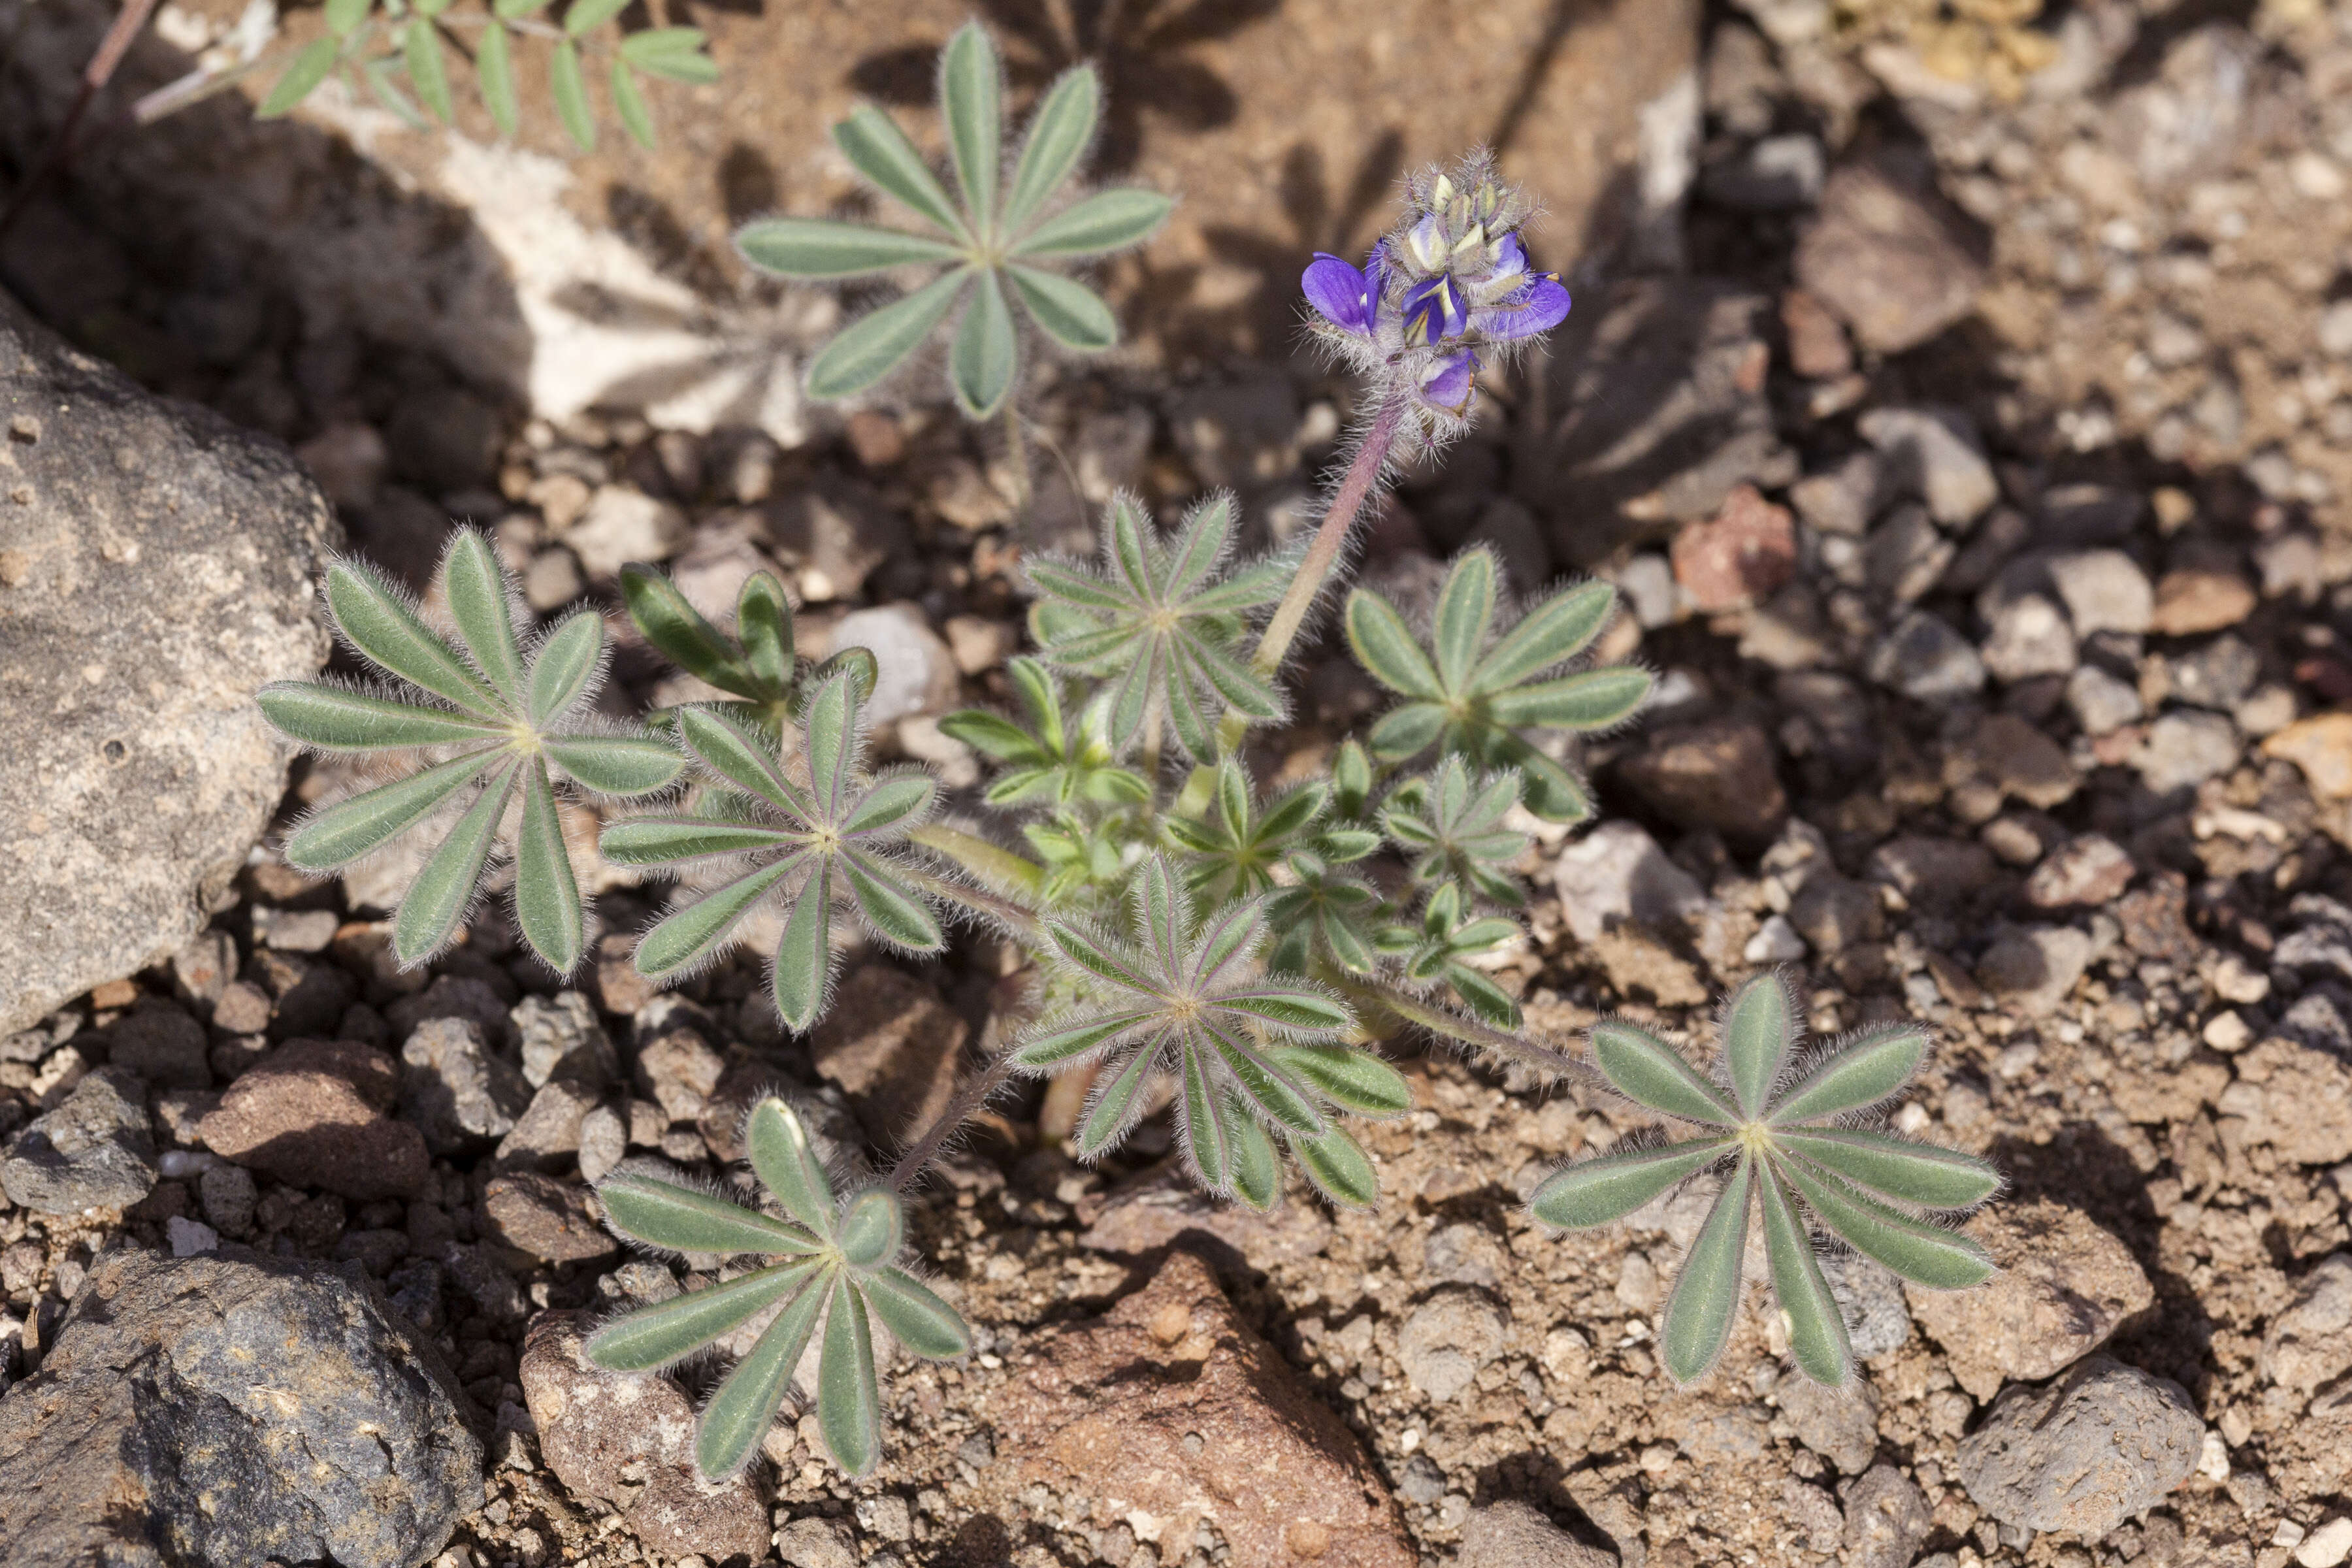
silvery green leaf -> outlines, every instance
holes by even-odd
[[[713,1394],[698,1419],[696,1436],[697,1467],[705,1478],[715,1479],[734,1474],[748,1463],[774,1423],[780,1404],[829,1297],[835,1273],[812,1263],[797,1266],[801,1278],[793,1295]]]
[[[817,1410],[821,1430],[837,1465],[853,1478],[871,1471],[878,1455],[878,1394],[870,1328],[864,1301],[845,1276],[836,1279],[831,1293],[820,1363]]]
[[[1210,1082],[1205,1063],[1200,1054],[1184,1053],[1180,1088],[1184,1100],[1181,1125],[1185,1132],[1185,1151],[1196,1178],[1208,1191],[1221,1193],[1229,1189],[1234,1142],[1225,1121],[1225,1108]]]
[[[1618,1220],[1722,1159],[1733,1146],[1727,1139],[1706,1139],[1660,1146],[1612,1151],[1578,1160],[1553,1172],[1537,1189],[1531,1200],[1531,1209],[1544,1223],[1563,1228],[1588,1228]]]
[[[1753,1120],[1760,1116],[1785,1064],[1797,1029],[1790,994],[1777,975],[1767,973],[1746,982],[1727,1005],[1722,1026],[1725,1058],[1742,1119]]]
[[[454,120],[454,108],[446,67],[437,36],[431,21],[422,15],[412,16],[404,29],[404,52],[411,81],[424,105],[445,124]]]
[[[623,1315],[590,1336],[584,1350],[595,1365],[624,1372],[653,1371],[669,1366],[737,1327],[810,1280],[821,1265],[814,1258],[768,1268],[725,1283],[688,1293]]]
[[[510,37],[506,27],[494,18],[484,26],[475,60],[478,87],[483,104],[502,136],[513,137],[520,127],[519,97],[514,73]]]
[[[1666,1307],[1659,1333],[1663,1364],[1676,1384],[1686,1385],[1703,1378],[1716,1366],[1728,1340],[1740,1300],[1750,1198],[1756,1179],[1753,1157],[1742,1156],[1689,1249]]]
[[[1831,1128],[1778,1128],[1774,1142],[1867,1190],[1901,1202],[1932,1209],[1969,1208],[1991,1196],[2000,1186],[2000,1175],[1990,1164],[1970,1155],[1875,1131]]]
[[[941,240],[835,220],[778,217],[755,221],[736,231],[736,246],[748,261],[763,270],[793,279],[824,279],[866,276],[903,266],[951,264],[963,259],[962,248]]]
[[[1615,1088],[1643,1105],[1669,1115],[1706,1124],[1734,1126],[1740,1121],[1737,1111],[1718,1089],[1692,1068],[1676,1051],[1656,1037],[1621,1019],[1605,1019],[1591,1030],[1594,1061]]]
[[[829,867],[823,862],[792,902],[775,956],[772,989],[781,1016],[794,1031],[804,1031],[815,1022],[828,991],[833,959],[830,944],[830,910],[831,885]]]
[[[1281,1195],[1281,1173],[1279,1154],[1270,1135],[1255,1119],[1244,1112],[1234,1115],[1231,1121],[1233,1134],[1232,1177],[1234,1196],[1259,1213],[1270,1212]]]
[[[1132,1125],[1140,1111],[1141,1091],[1150,1079],[1155,1055],[1144,1050],[1134,1055],[1114,1077],[1098,1077],[1092,1101],[1077,1129],[1076,1142],[1080,1159],[1093,1159],[1117,1143]]]
[[[1801,1371],[1817,1382],[1834,1387],[1843,1385],[1851,1374],[1853,1352],[1842,1311],[1816,1259],[1812,1240],[1793,1201],[1778,1174],[1767,1169],[1759,1184],[1766,1248],[1775,1290],[1787,1328],[1791,1353]]]
[[[695,1189],[625,1166],[607,1176],[595,1189],[612,1229],[627,1238],[675,1252],[698,1252],[730,1256],[748,1253],[815,1256],[823,1246],[809,1231]]]
[[[648,978],[661,979],[696,963],[725,939],[751,908],[796,866],[794,861],[787,860],[763,867],[715,889],[669,915],[646,933],[635,947],[635,968]]]
[[[1002,76],[993,45],[984,28],[969,22],[952,37],[941,55],[940,102],[950,155],[972,228],[984,245],[993,237],[997,188],[1001,174]]]
[[[949,368],[950,384],[966,416],[976,420],[994,415],[1010,391],[1017,366],[1018,342],[998,271],[990,268],[979,274],[975,299],[964,316],[951,345]]]
[[[848,397],[871,387],[894,371],[929,338],[964,291],[970,273],[961,268],[903,299],[869,312],[837,335],[812,360],[806,383],[811,396],[828,401]]]
[[[871,1310],[901,1345],[913,1353],[932,1360],[951,1360],[971,1352],[971,1342],[969,1330],[954,1309],[901,1268],[887,1268],[861,1277],[857,1284]]]
[[[425,862],[403,898],[394,921],[394,951],[404,967],[419,963],[447,943],[477,892],[514,784],[518,766],[510,763],[493,779]]]
[[[840,864],[868,929],[892,945],[910,952],[935,952],[944,947],[944,937],[936,917],[919,897],[884,871],[880,865],[854,849],[842,855]]]
[[[890,118],[874,106],[861,104],[834,130],[834,140],[854,166],[878,188],[895,197],[967,246],[974,241],[958,211],[919,153]]]
[[[625,57],[616,55],[611,63],[608,74],[608,83],[617,116],[633,141],[644,149],[652,150],[656,146],[656,137],[649,109]]]
[[[345,800],[313,816],[289,840],[284,850],[289,865],[315,873],[337,869],[376,850],[425,819],[492,763],[499,752],[482,752],[457,758]]]
[[[740,696],[752,696],[736,666],[735,651],[724,636],[693,607],[666,574],[634,563],[622,567],[619,582],[622,597],[635,626],[651,646],[688,674]]]
[[[1996,1269],[1989,1255],[1971,1238],[1902,1214],[1871,1198],[1800,1157],[1789,1157],[1779,1163],[1780,1169],[1826,1227],[1856,1250],[1878,1261],[1906,1279],[1931,1289],[1959,1289],[1983,1283]]]
[[[903,1213],[896,1194],[885,1189],[874,1188],[862,1192],[850,1201],[840,1217],[835,1244],[842,1256],[854,1269],[866,1270],[887,1265],[896,1257],[903,1240]]]
[[[572,0],[565,12],[563,26],[568,37],[578,38],[611,21],[628,6],[630,0]]]
[[[1154,191],[1123,186],[1085,199],[1040,222],[1013,246],[1012,255],[1022,259],[1073,258],[1109,253],[1139,244],[1160,226],[1173,206],[1170,199]]]
[[[1005,233],[1016,235],[1076,167],[1092,138],[1099,117],[1100,80],[1092,66],[1081,65],[1064,71],[1054,82],[1033,116],[1011,183],[1001,218]]]
[[[1368,1208],[1378,1201],[1378,1173],[1359,1144],[1344,1130],[1335,1127],[1317,1137],[1293,1139],[1290,1144],[1301,1166],[1318,1189],[1338,1205],[1348,1207]]]
[[[1475,672],[1477,684],[1490,690],[1517,685],[1568,659],[1584,649],[1607,624],[1615,607],[1616,590],[1607,582],[1595,581],[1569,587],[1530,611],[1496,642]]]
[[[1411,1090],[1402,1073],[1369,1052],[1339,1045],[1287,1045],[1269,1047],[1270,1058],[1349,1112],[1378,1119],[1402,1115],[1413,1107]]]
[[[331,36],[315,40],[297,54],[256,110],[257,119],[274,119],[290,112],[331,74],[340,58],[341,40]]]
[[[835,1226],[833,1187],[798,1115],[773,1095],[758,1100],[746,1119],[744,1141],[747,1156],[762,1184],[774,1194],[788,1213],[820,1237],[831,1237]]]
[[[1087,286],[1051,273],[1015,264],[1005,268],[1033,321],[1056,342],[1076,353],[1097,353],[1116,345],[1118,334],[1117,321],[1108,304]]]
[[[326,599],[338,628],[360,654],[386,670],[475,714],[492,719],[500,711],[497,698],[471,666],[444,638],[425,626],[405,602],[366,564],[340,560],[328,569]]]
[[[551,78],[552,94],[560,121],[577,147],[583,152],[593,151],[595,144],[595,123],[590,105],[579,51],[575,43],[568,37],[558,42],[551,55]]]
[[[560,974],[568,974],[578,964],[584,943],[584,910],[562,834],[557,804],[543,764],[534,760],[526,764],[521,776],[523,801],[518,841],[514,899],[518,924],[530,949]]]
[[[325,750],[356,752],[450,744],[486,743],[503,738],[498,727],[467,714],[426,708],[315,683],[279,681],[263,687],[256,698],[269,722],[295,740]]]
[[[684,759],[663,742],[646,736],[584,734],[542,736],[541,747],[547,757],[575,783],[598,794],[618,796],[640,795],[666,788],[677,780],[684,767]]]
[[[1441,589],[1434,614],[1433,644],[1439,678],[1445,689],[1460,689],[1465,686],[1494,618],[1496,569],[1494,556],[1486,549],[1470,549],[1458,558]]]
[[[1925,1058],[1930,1039],[1924,1030],[1911,1025],[1890,1025],[1868,1031],[1808,1068],[1802,1079],[1788,1087],[1770,1108],[1769,1119],[1777,1127],[1817,1121],[1868,1108],[1887,1100],[1912,1079]]]
[[[604,647],[603,617],[593,611],[582,610],[561,620],[540,645],[530,662],[526,708],[535,724],[544,725],[554,721],[572,710],[585,696],[598,672]]]

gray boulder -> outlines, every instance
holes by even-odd
[[[0,799],[8,802],[5,877],[0,877],[0,951],[8,953],[9,984],[0,988],[0,1035],[24,1027],[93,984],[165,961],[204,925],[207,903],[226,889],[282,795],[293,748],[268,728],[250,699],[265,681],[314,675],[331,648],[315,601],[321,558],[341,538],[326,503],[285,447],[194,406],[152,397],[111,368],[65,345],[0,295],[0,444],[7,461],[0,514]]]
[[[2195,1473],[2205,1428],[2181,1385],[2101,1355],[2092,1355],[2051,1384],[2013,1385],[2003,1393],[1980,1427],[1960,1444],[1957,1473],[1969,1496],[1983,1511],[2000,1523],[2038,1531],[2070,1531],[2092,1541],[2105,1537],[2126,1520],[2157,1504]]]
[[[346,1568],[416,1568],[440,1552],[464,1511],[480,1502],[481,1447],[462,1421],[451,1374],[435,1348],[405,1329],[355,1267],[268,1258],[236,1246],[177,1261],[141,1251],[119,1251],[93,1265],[39,1372],[0,1397],[0,1559],[16,1568],[163,1568],[163,1564],[333,1562]]]

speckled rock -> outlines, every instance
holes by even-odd
[[[2352,1157],[2352,1119],[2343,1109],[2352,1102],[2352,1065],[2336,1054],[2297,1040],[2272,1037],[2235,1058],[2236,1079],[2223,1092],[2219,1107],[2224,1114],[2244,1117],[2248,1142],[2267,1144],[2284,1159],[2298,1164],[2331,1164]]]
[[[1958,1449],[1958,1476],[1972,1500],[1997,1521],[2037,1531],[2070,1531],[2095,1541],[2163,1499],[2196,1471],[2205,1429],[2186,1392],[2177,1384],[2100,1355],[2087,1358],[2059,1381],[2041,1386],[2012,1386]]]
[[[0,950],[7,953],[8,983],[0,988],[0,1036],[26,1026],[93,984],[166,960],[206,923],[208,903],[229,885],[279,801],[294,748],[268,728],[249,696],[263,682],[314,675],[331,649],[315,602],[321,558],[341,538],[325,501],[284,447],[193,405],[154,398],[117,371],[60,342],[0,294],[0,424],[6,424],[10,503],[0,513],[0,796],[9,806],[0,835]]]
[[[2263,1376],[2283,1388],[2305,1394],[2352,1369],[2352,1253],[2339,1251],[2321,1259],[2299,1283],[2293,1302],[2273,1319],[2263,1342],[2259,1364]]]
[[[1399,1331],[1397,1355],[1412,1385],[1435,1402],[1450,1401],[1469,1385],[1478,1372],[1502,1351],[1507,1331],[1509,1315],[1489,1292],[1474,1285],[1454,1285],[1439,1289],[1412,1312]]]
[[[692,1457],[694,1407],[677,1384],[659,1375],[611,1373],[589,1363],[583,1350],[591,1321],[581,1312],[551,1311],[540,1314],[530,1326],[517,1374],[547,1464],[572,1492],[614,1504],[644,1543],[667,1558],[698,1552],[720,1562],[739,1552],[755,1562],[766,1558],[772,1539],[768,1513],[750,1471],[716,1485],[699,1479]]]
[[[1033,1483],[1121,1498],[1161,1521],[1161,1541],[1188,1542],[1202,1520],[1212,1520],[1231,1546],[1236,1565],[1311,1561],[1320,1568],[1412,1568],[1418,1560],[1389,1490],[1353,1436],[1330,1409],[1299,1384],[1282,1358],[1235,1316],[1203,1262],[1180,1251],[1143,1287],[1097,1319],[1047,1329],[1026,1339],[1020,1373],[976,1403],[973,1415],[994,1427],[997,1452],[1019,1462],[992,1468],[985,1484],[1016,1489]]]
[[[156,1156],[141,1080],[121,1069],[105,1068],[85,1077],[55,1109],[38,1117],[13,1139],[0,1163],[0,1184],[11,1202],[44,1214],[77,1215],[89,1209],[121,1207],[140,1201],[157,1180]]]
[[[533,1172],[493,1178],[487,1186],[482,1208],[490,1231],[509,1245],[549,1262],[564,1263],[607,1256],[618,1250],[618,1244],[604,1227],[587,1189]]]
[[[421,1023],[401,1047],[403,1068],[398,1115],[423,1133],[428,1151],[438,1157],[472,1153],[509,1134],[530,1102],[530,1090],[520,1072],[509,1062],[488,1051],[479,1027],[465,1019],[442,1016]]]
[[[1213,1261],[1235,1254],[1252,1268],[1265,1269],[1279,1262],[1296,1262],[1319,1254],[1328,1246],[1334,1229],[1322,1205],[1303,1194],[1265,1215],[1203,1194],[1180,1166],[1172,1163],[1145,1173],[1111,1193],[1097,1205],[1080,1244],[1096,1251],[1131,1256],[1151,1253],[1175,1243],[1198,1251]]]
[[[1912,1311],[1923,1329],[1945,1347],[1956,1381],[1979,1400],[1989,1399],[2007,1382],[2045,1380],[2105,1342],[2123,1321],[2153,1303],[2152,1286],[2136,1260],[2118,1239],[2074,1209],[2045,1200],[1999,1205],[1972,1218],[1963,1231],[1984,1245],[2002,1271],[1976,1290],[1944,1293],[1910,1287]]]
[[[1461,1552],[1455,1568],[1616,1568],[1614,1554],[1577,1542],[1532,1505],[1514,1500],[1504,1500],[1473,1510],[1461,1528]]]
[[[0,1557],[16,1568],[164,1568],[164,1564],[334,1562],[348,1568],[415,1568],[439,1552],[460,1515],[480,1503],[481,1448],[461,1416],[450,1372],[431,1342],[413,1334],[353,1267],[268,1258],[234,1247],[177,1260],[135,1250],[118,1251],[93,1266],[39,1372],[0,1398]]]
[[[1918,1486],[1892,1465],[1879,1464],[1862,1475],[1844,1494],[1844,1538],[1853,1568],[1909,1568],[1917,1548],[1931,1528],[1932,1521],[1926,1499]]]
[[[215,1153],[297,1185],[324,1189],[357,1200],[415,1196],[430,1171],[425,1139],[415,1127],[385,1116],[397,1091],[398,1071],[390,1056],[353,1042],[303,1039],[289,1042],[237,1078],[198,1127],[198,1135]]]

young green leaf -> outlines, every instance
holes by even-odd
[[[816,1265],[803,1265],[793,1297],[756,1341],[752,1350],[724,1380],[703,1410],[696,1434],[696,1466],[706,1478],[731,1476],[746,1465],[774,1422],[782,1400],[831,1293],[833,1276]]]
[[[578,47],[570,37],[557,42],[551,58],[551,84],[558,116],[574,144],[583,152],[593,151],[596,140],[595,125]]]
[[[1741,1280],[1755,1170],[1753,1158],[1743,1155],[1692,1245],[1667,1304],[1659,1333],[1663,1364],[1675,1383],[1687,1385],[1703,1378],[1714,1368],[1727,1344],[1741,1298]]]
[[[510,37],[506,27],[493,18],[484,28],[475,60],[478,89],[485,107],[501,135],[514,137],[520,124],[519,96],[514,72]]]
[[[315,40],[299,51],[278,77],[256,110],[257,119],[279,118],[292,110],[331,74],[340,58],[341,41],[331,36]]]
[[[948,313],[966,287],[967,274],[961,268],[911,295],[868,313],[832,340],[812,361],[806,380],[811,396],[835,401],[866,390],[885,378],[920,346]]]

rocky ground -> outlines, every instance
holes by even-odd
[[[839,1007],[809,1038],[784,1037],[748,960],[651,994],[626,955],[665,889],[605,868],[593,968],[558,982],[489,910],[428,971],[399,973],[386,952],[398,864],[314,884],[257,848],[177,952],[0,1037],[0,1319],[14,1389],[1,1415],[0,1521],[29,1562],[83,1562],[77,1489],[121,1485],[184,1521],[229,1477],[309,1471],[253,1523],[184,1527],[153,1561],[400,1562],[427,1534],[444,1568],[582,1563],[1046,1564],[2338,1564],[2352,1557],[2352,12],[2315,4],[1906,6],[1752,0],[1709,15],[1675,243],[1589,279],[1549,359],[1497,385],[1477,433],[1387,508],[1367,571],[1408,598],[1465,542],[1494,543],[1522,584],[1581,571],[1617,581],[1630,609],[1607,643],[1663,676],[1645,721],[1587,752],[1603,820],[1529,853],[1536,942],[1501,967],[1537,1036],[1564,1045],[1605,1010],[1696,1042],[1722,990],[1784,964],[1822,1035],[1895,1016],[1933,1024],[1942,1047],[1897,1125],[1994,1158],[2011,1190],[1972,1225],[2007,1270],[1970,1298],[1918,1296],[1858,1262],[1839,1268],[1867,1379],[1833,1396],[1785,1372],[1774,1323],[1751,1310],[1711,1382],[1677,1393],[1646,1345],[1697,1209],[1690,1194],[1598,1235],[1548,1236],[1520,1206],[1548,1164],[1637,1131],[1624,1107],[1393,1041],[1420,1109],[1370,1132],[1386,1201],[1339,1214],[1298,1191],[1268,1220],[1205,1205],[1171,1171],[1164,1121],[1101,1168],[1073,1163],[1036,1094],[986,1120],[916,1205],[913,1237],[976,1330],[970,1363],[900,1368],[877,1474],[840,1481],[810,1421],[778,1427],[755,1474],[715,1489],[686,1477],[682,1434],[698,1388],[600,1374],[575,1355],[582,1321],[693,1284],[686,1267],[625,1256],[600,1228],[584,1184],[635,1152],[720,1175],[749,1099],[781,1084],[845,1151],[885,1146],[1000,1038],[1016,955],[983,935],[928,967],[854,953]],[[522,420],[478,398],[306,398],[300,374],[207,382],[228,412],[270,406],[361,549],[421,584],[452,514],[488,524],[537,610],[611,599],[621,563],[659,558],[714,609],[762,565],[796,587],[803,651],[877,650],[878,742],[968,792],[980,772],[937,715],[1005,699],[1024,551],[1087,546],[1093,508],[1123,485],[1171,510],[1208,486],[1238,489],[1262,543],[1289,535],[1351,412],[1352,388],[1303,361],[1229,359],[1199,376],[1061,371],[1038,393],[1039,493],[1019,514],[1001,449],[936,408],[872,408],[793,447],[744,429],[694,435],[624,413]],[[1301,662],[1301,722],[1264,741],[1270,766],[1308,765],[1377,699],[1328,641]],[[216,1399],[246,1413],[217,1468],[164,1462],[166,1417]],[[688,695],[616,620],[615,709]],[[347,778],[302,763],[277,825]],[[39,563],[0,549],[0,606]],[[121,323],[181,308],[128,289]],[[20,241],[7,280],[40,309]],[[256,1394],[257,1355],[299,1363]]]

